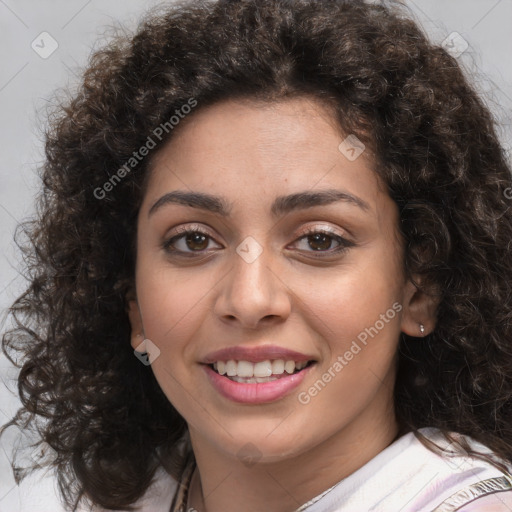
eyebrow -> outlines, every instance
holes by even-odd
[[[358,207],[364,211],[371,210],[369,204],[360,198],[349,193],[334,189],[329,189],[320,191],[306,191],[284,196],[280,196],[276,198],[271,207],[271,212],[274,217],[281,216],[292,211],[326,205],[338,202],[343,202],[351,204]],[[177,190],[166,194],[159,198],[151,207],[148,213],[148,217],[152,215],[158,210],[165,205],[172,204],[177,204],[191,207],[217,214],[224,217],[228,217],[232,209],[233,205],[221,197],[199,192],[190,192]]]

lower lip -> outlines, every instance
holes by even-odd
[[[262,383],[239,383],[219,374],[207,365],[202,365],[210,381],[216,390],[226,398],[239,403],[256,404],[266,403],[276,401],[284,397],[300,385],[313,365],[309,366],[294,374],[279,378],[273,381]]]

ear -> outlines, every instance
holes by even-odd
[[[146,352],[144,342],[145,338],[140,310],[136,299],[133,294],[129,299],[127,296],[128,302],[128,314],[131,327],[131,345],[133,349],[141,353]]]
[[[420,290],[410,279],[406,284],[404,289],[403,310],[401,326],[401,330],[406,334],[415,337],[423,337],[431,333],[434,329],[436,324],[437,310],[440,300],[438,295],[430,295],[425,292]],[[424,332],[421,331],[421,325],[424,326]]]

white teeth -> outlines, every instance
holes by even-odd
[[[254,365],[254,376],[257,377],[263,378],[264,377],[268,377],[272,375],[272,364],[270,360],[264,360],[266,361],[259,362],[255,364]]]
[[[269,377],[283,375],[284,373],[291,374],[306,367],[308,363],[307,361],[296,362],[292,360],[287,360],[279,359],[274,361],[268,360],[262,361],[257,363],[253,363],[245,360],[235,361],[237,360],[218,361],[213,364],[213,368],[221,375],[226,375],[229,377],[241,378],[243,382],[268,382]],[[276,379],[273,377],[272,380]]]
[[[246,378],[240,377],[234,376],[236,377],[231,377],[231,381],[232,380],[239,383],[263,383],[278,380],[278,377],[258,377]]]
[[[221,361],[218,362],[214,364],[214,369],[216,369],[220,375],[224,375],[226,372],[226,366],[225,362]]]
[[[226,362],[226,367],[225,367],[227,375],[230,376],[236,376],[237,374],[237,365],[236,361],[232,360],[230,360]]]
[[[287,373],[290,374],[294,373],[295,369],[295,362],[290,360],[288,361],[286,361],[285,366],[284,368]]]
[[[272,373],[275,374],[283,374],[284,372],[285,365],[285,361],[281,359],[272,362]]]
[[[242,361],[238,361],[237,372],[237,376],[242,377],[248,377],[248,378],[252,377],[255,373],[255,365],[247,361],[241,360]],[[264,375],[257,375],[258,377]]]

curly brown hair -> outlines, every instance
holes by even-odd
[[[401,334],[395,396],[395,413],[402,433],[428,426],[469,435],[507,461],[512,461],[512,202],[507,196],[512,177],[491,116],[453,57],[427,39],[403,7],[352,0],[223,0],[179,4],[145,18],[134,36],[119,36],[92,56],[76,96],[63,102],[50,120],[37,217],[24,225],[24,248],[30,284],[9,310],[16,325],[3,335],[3,350],[20,368],[18,387],[23,406],[8,424],[37,430],[40,439],[54,450],[49,464],[56,468],[63,500],[75,511],[82,498],[113,510],[128,509],[148,488],[160,464],[177,478],[184,465],[176,451],[187,424],[164,395],[150,368],[139,363],[131,349],[126,297],[134,280],[136,221],[152,156],[143,159],[114,183],[111,179],[145,142],[150,134],[192,98],[198,103],[195,111],[227,98],[248,97],[271,101],[303,94],[328,102],[344,133],[354,133],[375,153],[376,169],[400,210],[402,232],[406,242],[405,267],[408,276],[421,276],[418,288],[439,298],[436,330],[422,339]],[[161,147],[175,133],[169,129],[157,143]],[[110,182],[109,194],[97,192]]]

